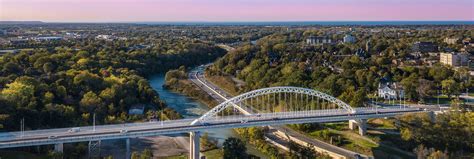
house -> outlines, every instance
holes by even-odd
[[[343,42],[346,43],[355,43],[356,42],[356,38],[349,34],[346,34],[343,39]]]
[[[355,52],[355,55],[359,57],[359,58],[363,58],[364,59],[370,57],[370,56],[364,49],[360,48]]]
[[[145,105],[143,104],[137,104],[133,105],[129,110],[129,113],[127,114],[132,115],[143,115],[144,113]]]
[[[433,44],[435,43],[429,42],[415,42],[412,46],[412,51],[415,52],[424,53],[433,52],[437,52],[438,50],[437,45]]]
[[[450,38],[448,37],[444,39],[444,42],[448,44],[458,44],[456,43],[460,42],[460,38],[455,38],[457,37]]]
[[[311,36],[306,39],[306,44],[310,45],[323,44],[328,44],[332,43],[332,39],[328,38],[330,37],[322,36]]]
[[[378,90],[378,97],[380,97],[384,99],[399,99],[404,98],[404,91],[400,84],[391,82],[382,81],[379,83]]]

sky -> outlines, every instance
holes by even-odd
[[[35,20],[49,22],[207,22],[270,21],[429,21],[474,20],[474,0],[0,0],[0,21],[24,21]]]

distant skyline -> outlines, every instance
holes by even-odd
[[[474,0],[468,0],[231,0],[114,0],[0,0],[0,21],[34,21],[57,22],[214,22],[245,21],[249,22],[256,21],[433,21],[451,21],[455,20],[474,21]]]

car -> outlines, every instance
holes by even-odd
[[[273,120],[279,120],[279,118],[278,117],[274,117],[274,118],[271,119]]]
[[[210,126],[210,124],[208,123],[202,123],[203,126]]]
[[[56,139],[58,137],[54,135],[52,135],[47,138],[49,139]]]
[[[355,154],[354,157],[355,159],[359,159],[362,158],[359,154]]]
[[[68,132],[73,133],[80,132],[80,127],[76,127],[69,129]]]
[[[121,132],[119,133],[124,134],[128,132],[128,130],[124,129],[123,129],[119,131]]]
[[[249,121],[247,120],[241,120],[241,123],[247,123]]]

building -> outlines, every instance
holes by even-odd
[[[34,40],[39,41],[58,41],[64,39],[61,37],[53,36],[50,36],[46,37],[35,37]]]
[[[389,82],[380,81],[378,88],[378,97],[385,99],[391,100],[392,99],[400,99],[404,98],[404,91],[400,84]]]
[[[306,39],[306,44],[311,45],[324,44],[328,44],[332,43],[332,41],[329,37],[323,36],[311,36]]]
[[[444,42],[448,44],[456,44],[460,42],[460,38],[450,38],[448,37],[444,39]]]
[[[97,34],[96,39],[105,40],[113,40],[117,39],[117,37],[112,35],[98,35]]]
[[[469,54],[467,53],[440,53],[440,63],[441,63],[455,67],[464,66],[468,66],[469,62]]]
[[[20,52],[20,51],[16,49],[14,50],[0,50],[0,55],[9,54],[7,53],[16,54]]]
[[[0,35],[7,35],[7,30],[0,29]]]
[[[412,51],[415,52],[424,53],[433,52],[437,52],[438,50],[437,45],[433,44],[435,43],[429,42],[415,42],[412,46]]]
[[[357,50],[356,49],[355,55],[359,57],[360,58],[365,58],[363,59],[370,57],[370,56],[364,49],[360,48]]]
[[[127,114],[132,115],[143,115],[144,113],[145,105],[143,104],[137,104],[133,105],[129,110],[129,113]]]
[[[27,39],[17,38],[13,38],[9,40],[9,43],[13,45],[23,45],[28,43],[29,41]]]
[[[355,37],[351,36],[353,35],[347,34],[346,34],[343,39],[344,43],[355,43],[356,41]]]

